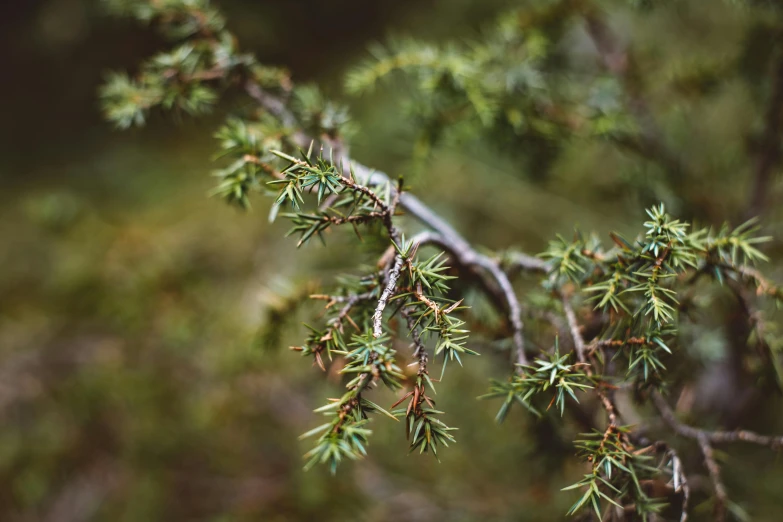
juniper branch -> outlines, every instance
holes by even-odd
[[[517,362],[527,364],[523,331],[524,326],[521,317],[521,307],[508,277],[495,260],[474,250],[466,240],[447,222],[412,194],[395,190],[394,198],[398,198],[400,206],[428,227],[437,232],[438,236],[428,236],[429,242],[439,245],[456,256],[461,265],[476,270],[482,277],[486,289],[494,299],[494,303],[500,303],[504,307],[512,332],[512,338],[516,353]],[[268,93],[256,83],[248,81],[245,85],[246,92],[264,108],[275,116],[287,127],[298,128],[296,117],[280,99]],[[389,176],[383,172],[372,169],[352,160],[349,156],[344,155],[338,159],[342,164],[343,170],[352,172],[361,179],[366,179],[368,184],[378,184],[390,181]],[[292,136],[292,141],[304,149],[314,140],[303,132],[297,131]],[[543,262],[534,264],[537,270],[544,270]],[[527,259],[535,259],[530,256],[519,254]],[[379,331],[374,325],[374,335]],[[379,323],[376,315],[375,325]],[[385,304],[381,306],[379,301],[381,312]]]
[[[413,255],[420,245],[431,244],[449,253],[461,275],[471,274],[507,323],[518,371],[506,382],[493,384],[490,396],[506,399],[497,418],[502,421],[512,403],[520,403],[534,413],[542,391],[555,390],[554,403],[562,410],[567,396],[593,389],[608,417],[608,425],[588,440],[577,442],[592,465],[592,474],[575,486],[588,490],[571,512],[593,505],[598,513],[600,497],[646,517],[661,508],[638,485],[661,470],[647,464],[649,448],[634,449],[629,428],[617,425],[620,418],[608,378],[620,380],[613,363],[603,363],[604,348],[614,347],[616,359],[629,362],[628,376],[618,386],[648,391],[675,433],[698,440],[723,512],[727,500],[711,445],[740,440],[780,449],[783,439],[746,432],[712,432],[680,424],[656,390],[663,387],[664,359],[673,353],[681,309],[677,291],[680,282],[692,271],[756,288],[757,294],[780,298],[780,291],[748,265],[767,258],[753,246],[766,238],[751,237],[752,224],[714,234],[706,229],[688,233],[688,225],[667,215],[662,205],[652,209],[641,240],[633,243],[613,234],[615,245],[610,251],[578,234],[572,242],[559,237],[545,253],[548,263],[522,253],[506,254],[501,261],[482,253],[430,207],[392,182],[389,176],[352,160],[342,139],[341,125],[313,125],[312,113],[293,103],[301,91],[292,91],[287,80],[267,82],[252,57],[237,54],[230,33],[208,27],[197,20],[197,37],[199,67],[171,66],[178,51],[151,60],[152,68],[135,81],[127,77],[113,88],[130,94],[151,89],[160,95],[131,112],[115,108],[114,120],[126,126],[141,118],[154,106],[167,106],[162,92],[171,87],[177,106],[194,113],[206,110],[218,96],[209,86],[239,85],[259,105],[261,115],[249,121],[230,120],[220,136],[224,151],[237,161],[221,172],[220,194],[233,203],[246,204],[249,191],[262,189],[264,183],[284,187],[278,195],[278,205],[288,201],[297,211],[305,193],[318,192],[318,213],[289,215],[304,241],[334,225],[382,222],[394,247],[387,250],[368,287],[344,290],[345,296],[316,296],[342,308],[332,311],[325,330],[315,330],[303,349],[323,367],[320,353],[333,347],[348,360],[343,373],[353,375],[342,398],[318,410],[335,418],[306,435],[321,434],[308,464],[329,461],[333,469],[342,457],[359,458],[365,451],[367,414],[384,410],[362,397],[363,391],[380,381],[396,391],[404,378],[384,333],[383,319],[400,312],[408,324],[419,374],[407,409],[392,414],[405,417],[412,447],[436,453],[436,445],[454,441],[424,389],[432,386],[427,371],[428,356],[423,337],[438,335],[435,355],[444,354],[444,363],[474,351],[467,347],[465,322],[450,314],[461,305],[447,297],[449,275],[440,254],[424,262]],[[626,91],[625,97],[641,131],[613,136],[621,145],[660,164],[670,173],[683,174],[683,164],[668,150],[647,109],[630,55],[588,5],[586,21],[607,69],[618,76]],[[547,277],[542,279],[547,301],[560,299],[577,361],[571,365],[571,353],[560,354],[557,337],[552,353],[545,352],[528,366],[521,306],[510,279],[520,270]],[[608,339],[586,338],[570,297],[574,291],[589,294]],[[305,148],[314,143],[331,150],[333,158],[302,161],[282,153],[278,154],[293,164],[281,172],[266,162],[271,152],[291,146]],[[397,205],[428,228],[406,244],[395,224]],[[671,450],[674,484],[681,484],[684,496],[681,520],[686,520],[689,492],[678,456]],[[372,326],[348,344],[341,336],[344,323],[360,313],[363,324]],[[494,110],[482,111],[479,106],[497,98],[490,92],[470,101],[479,116],[488,122]],[[526,98],[512,90],[502,89],[503,97]],[[181,8],[198,12],[197,3],[183,2]],[[399,299],[395,314],[386,312],[392,299]],[[479,68],[474,70],[477,81],[488,76]],[[614,468],[623,470],[625,477],[611,476]]]

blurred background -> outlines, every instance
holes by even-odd
[[[457,444],[436,460],[407,455],[402,426],[376,419],[368,460],[344,467],[333,480],[323,468],[303,473],[300,456],[310,447],[296,438],[318,421],[310,411],[340,391],[339,378],[323,374],[286,347],[304,338],[301,320],[281,322],[297,310],[287,310],[286,296],[326,286],[344,262],[350,240],[299,250],[283,236],[285,224],[267,224],[268,202],[257,200],[251,213],[241,213],[208,196],[214,133],[222,116],[181,120],[155,116],[146,128],[119,133],[101,119],[96,91],[108,69],[129,69],[164,45],[154,33],[129,21],[106,18],[99,3],[80,0],[25,0],[0,7],[0,175],[3,181],[0,210],[0,521],[81,522],[364,520],[542,521],[563,519],[576,494],[558,492],[581,474],[569,433],[516,414],[500,427],[491,423],[496,407],[473,399],[486,390],[488,376],[505,376],[502,358],[478,357],[464,370],[454,370],[438,390],[449,424],[460,427]],[[413,135],[401,106],[406,92],[393,84],[359,100],[342,95],[343,77],[373,43],[395,34],[439,41],[471,37],[506,8],[545,3],[492,0],[264,0],[219,2],[243,47],[256,53],[262,62],[289,67],[296,81],[313,81],[350,106],[360,129],[351,147],[355,158],[395,175],[406,173],[406,181],[471,240],[495,250],[513,246],[535,254],[556,233],[570,234],[574,225],[605,238],[610,230],[637,231],[644,207],[663,200],[675,214],[710,225],[746,215],[770,85],[771,61],[781,32],[777,7],[742,8],[727,2],[677,1],[642,11],[625,2],[612,2],[609,19],[623,41],[633,36],[635,54],[652,82],[644,87],[657,122],[690,167],[688,178],[668,179],[659,169],[600,140],[565,140],[551,156],[545,173],[507,153],[483,147],[437,146],[424,163],[412,164]],[[756,521],[783,520],[783,469],[778,456],[740,446],[724,462],[728,491]],[[781,282],[781,185],[777,167],[765,188],[764,231],[775,238],[765,250],[774,260],[765,270]],[[751,419],[751,426],[768,431],[780,426],[781,401],[776,397]],[[591,65],[598,59],[582,27],[573,26],[566,41]],[[719,333],[704,350],[723,350]]]

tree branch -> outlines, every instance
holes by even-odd
[[[726,508],[728,501],[728,496],[724,485],[721,478],[720,467],[715,459],[713,449],[707,436],[702,432],[697,438],[701,450],[715,491],[716,499],[716,504],[714,508],[715,518],[716,522],[724,522],[726,517]]]
[[[504,262],[507,274],[512,277],[519,271],[538,273],[547,273],[547,264],[542,260],[524,253],[518,252],[512,252],[505,255]]]
[[[674,412],[658,391],[652,391],[651,396],[652,400],[663,419],[674,432],[682,436],[696,440],[703,437],[710,443],[727,443],[740,441],[769,447],[773,449],[779,449],[783,448],[783,436],[768,436],[762,435],[746,430],[724,431],[708,431],[685,424],[678,421]]]

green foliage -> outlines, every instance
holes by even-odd
[[[339,399],[332,400],[329,404],[314,411],[334,418],[331,422],[320,426],[302,435],[302,439],[322,432],[318,438],[315,447],[305,455],[307,462],[305,469],[309,469],[317,463],[327,464],[333,474],[344,457],[355,460],[366,454],[365,446],[371,431],[363,427],[367,424],[368,414],[378,411],[394,419],[390,413],[363,397],[362,394],[377,378],[393,391],[401,387],[399,380],[404,378],[394,359],[395,351],[388,348],[389,337],[374,338],[369,334],[363,336],[354,336],[353,341],[345,347],[350,351],[335,350],[335,353],[345,356],[347,363],[340,372],[352,377],[346,385],[348,391]]]
[[[572,354],[568,353],[561,356],[557,340],[552,354],[544,354],[543,358],[535,361],[535,366],[520,365],[520,371],[512,377],[509,382],[493,381],[489,394],[482,396],[481,399],[505,398],[496,417],[497,422],[505,420],[513,403],[518,402],[537,416],[541,416],[540,412],[531,404],[531,400],[553,388],[554,394],[549,402],[547,409],[554,404],[563,416],[566,399],[566,394],[578,403],[577,392],[592,388],[588,375],[579,369],[585,365],[581,363],[567,364]]]
[[[768,241],[770,237],[756,237],[755,219],[733,229],[726,224],[716,232],[706,228],[688,232],[689,225],[669,217],[662,204],[646,211],[651,219],[644,223],[644,231],[638,240],[632,242],[615,233],[611,234],[615,246],[607,250],[594,238],[586,239],[579,233],[571,243],[561,237],[550,243],[550,247],[542,256],[548,260],[550,278],[546,283],[546,288],[557,288],[568,283],[575,283],[582,288],[597,311],[610,314],[611,320],[605,329],[605,337],[595,342],[618,343],[624,349],[613,356],[627,359],[630,377],[641,377],[645,382],[653,375],[659,378],[665,367],[663,360],[672,353],[669,343],[676,339],[679,307],[678,288],[688,289],[701,276],[708,276],[721,285],[726,279],[741,280],[743,270],[736,267],[767,259],[754,245]]]
[[[347,106],[338,104],[326,98],[316,85],[304,85],[294,89],[291,104],[292,110],[297,113],[303,128],[314,135],[320,135],[325,134],[333,138],[340,136],[351,137],[356,131],[351,120]]]
[[[449,443],[457,442],[450,432],[457,429],[448,426],[435,416],[445,413],[435,409],[433,404],[430,408],[420,403],[416,410],[399,409],[394,411],[395,415],[406,418],[407,424],[407,434],[410,440],[410,452],[418,449],[419,453],[430,452],[437,458],[437,450],[438,446],[448,447]],[[423,399],[428,404],[432,404],[431,400]]]
[[[541,33],[521,30],[514,12],[502,17],[497,24],[487,30],[480,41],[439,46],[407,40],[392,42],[388,47],[376,46],[371,51],[373,59],[352,71],[345,82],[348,92],[356,94],[369,91],[379,82],[398,72],[414,83],[416,96],[409,101],[408,113],[415,119],[420,134],[419,145],[427,151],[444,137],[466,141],[476,134],[477,129],[486,129],[498,135],[507,134],[522,136],[528,135],[553,137],[563,122],[555,121],[541,108],[553,97],[555,83],[549,83],[542,73],[542,65],[551,52],[548,41]]]
[[[162,31],[165,35],[173,40],[177,40],[193,36],[202,33],[218,33],[224,29],[225,21],[217,9],[210,7],[210,0],[104,0],[106,7],[111,11],[122,16],[130,16],[147,23],[151,23],[160,18],[165,18],[167,22]]]
[[[612,505],[623,510],[626,503],[632,505],[636,514],[645,522],[651,519],[651,515],[657,514],[665,507],[665,503],[649,497],[641,482],[658,476],[662,471],[654,465],[653,457],[637,450],[628,442],[627,435],[631,431],[630,427],[610,427],[605,433],[597,432],[586,434],[584,439],[576,441],[581,457],[591,465],[591,473],[587,474],[578,482],[563,490],[584,489],[584,493],[569,510],[569,514],[575,514],[584,508],[592,508],[599,519],[612,510]],[[600,508],[605,503],[612,504],[606,509]],[[654,448],[646,448],[647,453]]]
[[[164,109],[180,111],[190,115],[207,114],[213,107],[219,95],[208,81],[233,69],[252,65],[252,59],[237,54],[231,37],[227,32],[208,40],[197,40],[179,45],[170,52],[157,54],[142,65],[140,75],[133,79],[124,74],[111,74],[101,89],[100,94],[107,117],[121,128],[143,125],[151,109],[159,106]],[[203,21],[204,27],[208,27],[209,21]]]

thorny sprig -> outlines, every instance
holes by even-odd
[[[324,232],[331,227],[350,223],[360,239],[361,237],[357,226],[375,220],[383,222],[387,227],[391,236],[397,235],[390,223],[394,208],[389,182],[371,188],[357,182],[352,172],[346,177],[335,164],[332,158],[328,163],[321,154],[317,159],[311,159],[312,147],[307,153],[301,152],[302,159],[298,159],[279,151],[271,151],[277,156],[290,163],[281,173],[281,178],[268,181],[268,186],[279,187],[272,214],[277,216],[277,209],[287,203],[298,212],[282,214],[294,224],[288,235],[299,234],[300,238],[297,246],[305,245],[315,234],[324,242]],[[312,213],[300,212],[305,202],[304,195],[308,192],[316,192],[319,206],[325,196],[337,196],[326,209],[319,209]]]
[[[547,410],[554,404],[562,416],[565,408],[566,397],[570,396],[575,402],[579,403],[576,393],[592,388],[589,377],[583,370],[586,364],[577,362],[573,364],[568,363],[571,358],[571,353],[560,354],[559,345],[557,340],[552,354],[545,354],[543,358],[535,360],[533,366],[520,365],[522,371],[515,374],[506,382],[494,380],[489,393],[480,397],[481,399],[504,398],[503,402],[496,417],[497,422],[502,422],[507,416],[513,403],[517,402],[537,416],[541,416],[541,412],[530,403],[533,399],[551,389],[554,393],[548,401]]]
[[[578,482],[563,490],[582,489],[585,491],[569,510],[569,514],[575,514],[584,508],[593,509],[599,520],[603,520],[607,512],[615,507],[625,511],[627,505],[645,522],[650,520],[650,515],[658,513],[666,506],[665,502],[650,497],[643,486],[644,482],[656,477],[661,473],[661,469],[655,465],[654,457],[648,454],[649,448],[637,449],[629,442],[630,427],[609,426],[605,432],[598,431],[584,435],[576,444],[581,456],[590,466],[590,471]]]
[[[327,321],[327,329],[314,329],[304,345],[295,349],[314,358],[319,367],[325,369],[323,351],[331,359],[333,353],[344,356],[349,361],[341,373],[358,375],[348,383],[350,392],[339,402],[344,412],[364,411],[358,420],[365,420],[367,411],[378,411],[373,405],[367,405],[360,393],[377,379],[393,389],[397,388],[402,375],[387,351],[377,351],[369,340],[386,341],[383,324],[386,305],[392,300],[401,300],[407,317],[414,321],[412,333],[419,342],[431,332],[439,336],[435,355],[443,354],[445,372],[446,361],[455,358],[461,363],[459,353],[477,353],[465,347],[467,330],[463,328],[464,322],[452,316],[460,302],[443,303],[442,294],[448,291],[445,261],[439,253],[423,261],[415,257],[419,247],[399,234],[392,221],[398,199],[392,195],[389,185],[369,187],[358,182],[351,173],[345,178],[332,161],[327,162],[321,157],[311,161],[312,150],[302,154],[301,160],[275,150],[276,155],[290,163],[281,172],[282,178],[268,183],[281,186],[275,205],[289,204],[300,211],[308,192],[317,192],[318,203],[331,196],[330,206],[319,214],[281,214],[291,218],[295,225],[292,231],[301,233],[300,246],[316,233],[323,239],[322,232],[329,226],[375,219],[384,223],[396,254],[374,281],[370,290],[363,293],[348,293],[344,296],[314,296],[320,299],[328,299],[328,309],[342,303],[337,314]],[[416,397],[406,414],[412,448],[437,455],[437,446],[453,442],[452,430],[435,417],[442,413],[434,408],[434,403],[425,393],[423,378],[431,385],[425,363],[412,393]],[[346,456],[350,448],[354,459],[363,454],[359,446],[339,443],[342,424],[336,424],[331,430],[339,434],[323,434],[309,460],[325,458],[333,471],[339,462],[338,454]],[[355,340],[356,349],[345,345],[344,325],[347,321],[357,330],[365,331],[363,344]],[[326,212],[336,212],[338,208],[350,208],[339,218],[334,218]],[[415,288],[414,292],[399,292],[402,279],[406,289]],[[417,354],[426,360],[426,352],[423,347]],[[434,293],[429,297],[424,294],[423,287]],[[341,454],[332,449],[336,445],[343,449]],[[353,315],[359,315],[363,319],[358,324]],[[364,444],[369,432],[362,432]]]
[[[404,309],[402,313],[405,318],[413,342],[414,350],[413,355],[416,360],[417,372],[414,387],[392,406],[393,408],[408,400],[407,406],[391,411],[395,416],[404,417],[406,425],[406,435],[410,443],[410,452],[418,449],[420,453],[430,452],[437,458],[437,446],[446,446],[456,441],[451,432],[457,429],[449,427],[438,418],[443,412],[436,409],[435,402],[428,394],[428,390],[435,392],[434,386],[429,375],[428,363],[429,357],[424,343],[421,337],[421,331],[410,309]]]
[[[367,335],[353,337],[353,342],[348,345],[349,351],[336,351],[347,358],[347,364],[340,372],[352,377],[346,385],[348,390],[340,399],[332,399],[330,403],[314,411],[333,418],[331,422],[326,423],[305,433],[301,438],[306,438],[321,433],[314,448],[305,455],[307,470],[317,463],[327,464],[333,474],[343,458],[355,460],[366,454],[365,447],[370,430],[364,427],[370,413],[380,412],[394,419],[390,413],[361,395],[379,381],[394,391],[401,386],[400,381],[404,376],[395,361],[395,351],[388,347],[389,337],[378,338]]]

